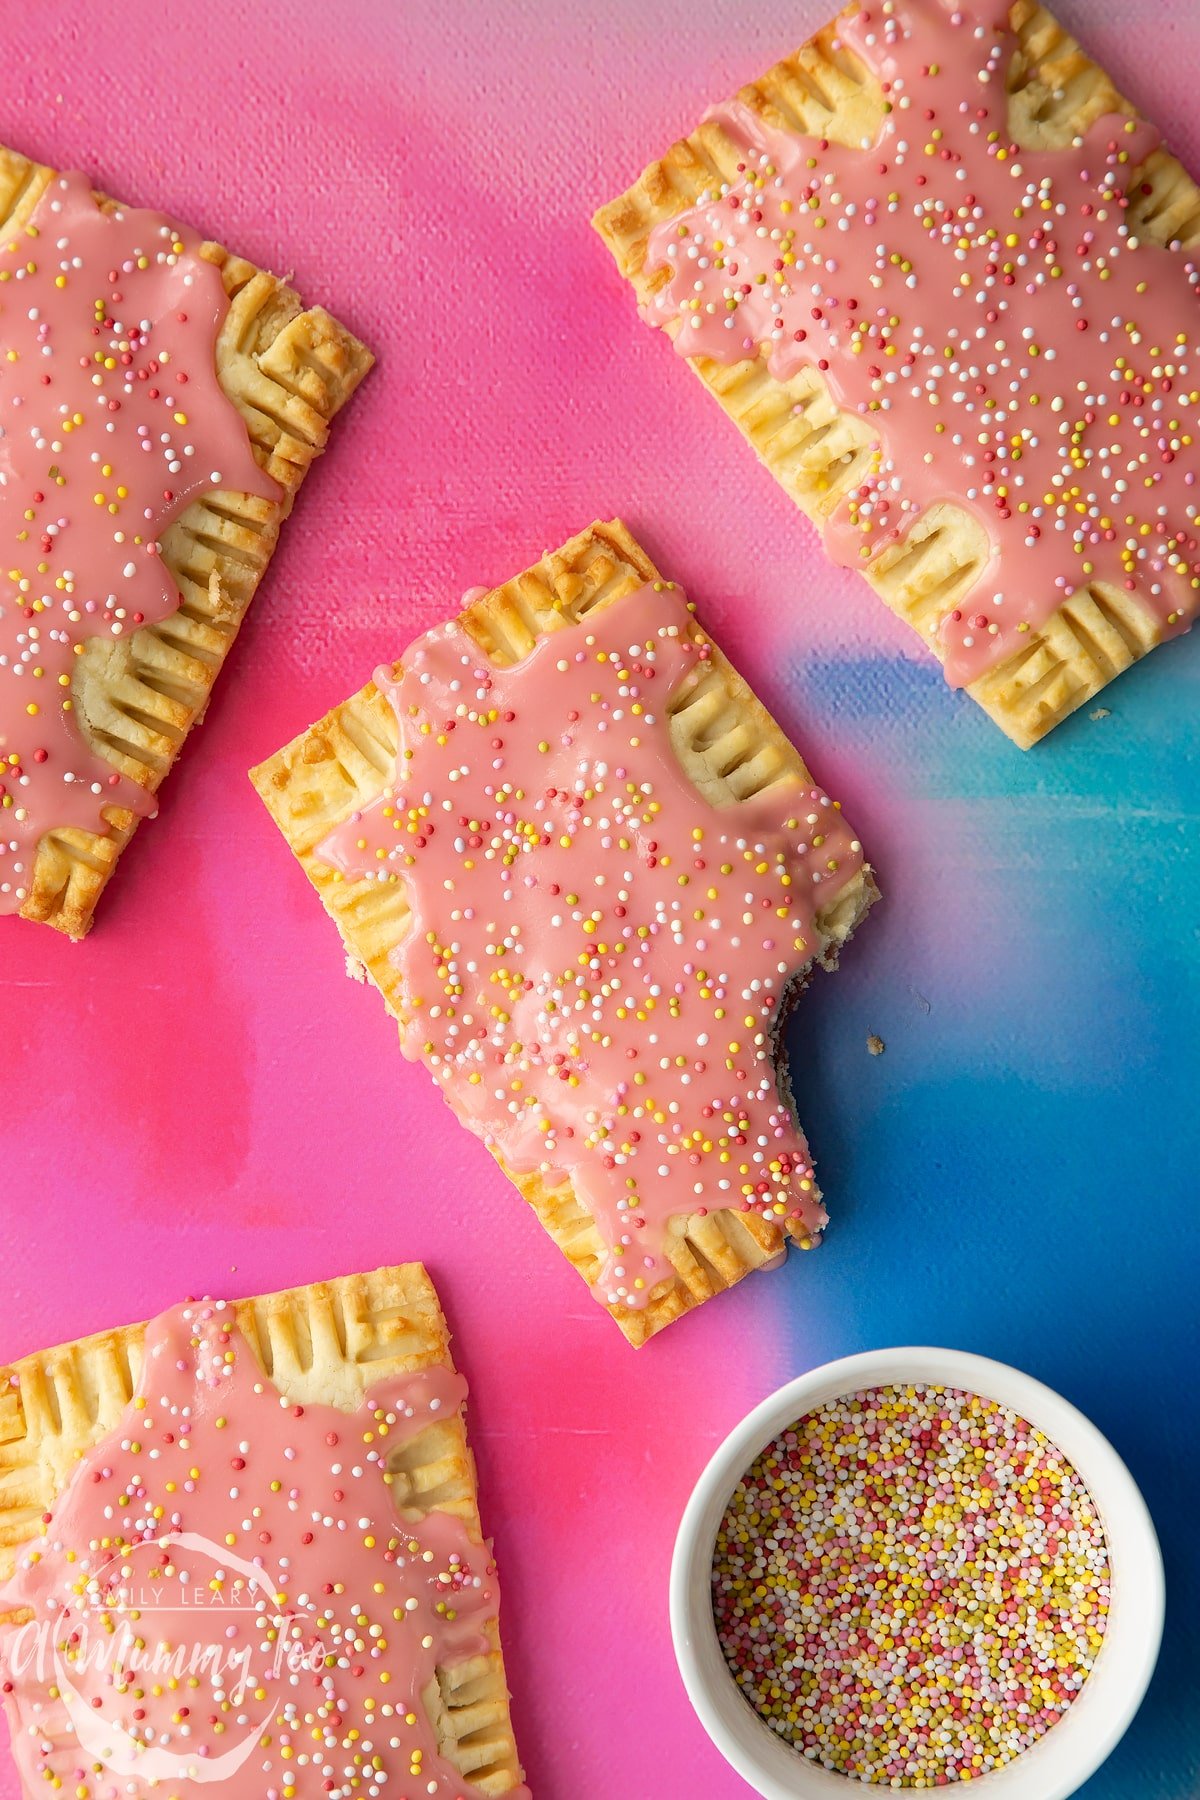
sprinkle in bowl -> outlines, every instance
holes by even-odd
[[[962,1786],[998,1800],[1066,1800],[1107,1757],[1127,1728],[1140,1704],[1157,1658],[1163,1623],[1164,1585],[1160,1551],[1147,1508],[1129,1472],[1102,1434],[1061,1396],[1015,1368],[966,1353],[934,1347],[877,1350],[824,1365],[778,1389],[747,1416],[715,1452],[692,1493],[677,1535],[670,1585],[671,1624],[677,1661],[691,1702],[714,1745],[764,1800],[835,1800],[867,1785],[908,1792]],[[823,1767],[817,1750],[806,1752],[766,1722],[734,1680],[714,1611],[714,1566],[719,1540],[728,1544],[727,1510],[765,1453],[798,1422],[837,1417],[840,1403],[871,1406],[869,1428],[892,1455],[899,1428],[889,1426],[886,1405],[877,1421],[872,1394],[942,1393],[955,1403],[944,1409],[945,1442],[958,1454],[953,1434],[975,1430],[972,1415],[956,1403],[980,1396],[998,1422],[1026,1421],[1071,1493],[1097,1514],[1107,1558],[1101,1573],[1112,1591],[1090,1669],[1049,1727],[1001,1766],[904,1778],[857,1773],[851,1764]],[[806,1569],[784,1594],[780,1628],[804,1630],[796,1621],[797,1590],[809,1617]],[[1018,1501],[1018,1526],[1041,1531],[1045,1492]],[[985,1495],[984,1510],[976,1516],[975,1539],[992,1528]],[[809,1493],[825,1492],[819,1471],[801,1484]],[[770,1604],[758,1605],[763,1589],[755,1587],[756,1625]],[[990,1480],[992,1457],[975,1459]],[[1072,1528],[1050,1536],[1081,1536]],[[1001,1645],[1006,1670],[1009,1646]]]

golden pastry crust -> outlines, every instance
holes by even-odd
[[[338,927],[350,959],[363,967],[397,1017],[402,1005],[402,980],[392,957],[411,916],[402,885],[341,879],[314,855],[317,847],[336,825],[379,795],[394,772],[397,741],[394,711],[372,682],[251,773],[251,778]],[[489,658],[511,664],[528,654],[539,639],[659,577],[657,569],[622,523],[595,524],[533,567],[465,608],[461,621]],[[708,663],[684,681],[670,703],[672,741],[686,773],[714,804],[730,803],[784,780],[813,785],[799,752],[715,645]],[[655,1289],[646,1308],[608,1307],[629,1341],[639,1345],[671,1321],[779,1255],[787,1245],[783,1229],[753,1213],[718,1209],[673,1220],[664,1251],[675,1273]],[[514,1171],[497,1158],[575,1269],[591,1284],[604,1261],[604,1243],[593,1218],[579,1202],[572,1183]],[[816,922],[825,944],[819,960],[828,967],[878,894],[871,872],[865,867],[838,891]]]
[[[70,689],[83,736],[94,751],[144,788],[156,791],[200,716],[271,556],[282,524],[311,464],[325,447],[331,421],[372,365],[372,355],[354,336],[319,307],[306,309],[289,285],[211,242],[201,254],[220,268],[230,307],[215,349],[219,383],[246,423],[256,459],[282,490],[279,502],[229,491],[215,491],[193,502],[161,537],[163,561],[180,590],[182,603],[173,615],[119,639],[93,637],[80,658]],[[29,895],[19,910],[22,917],[46,923],[77,940],[89,930],[97,902],[139,820],[127,810],[113,805],[104,811],[111,828],[104,836],[73,828],[48,831],[38,844]],[[29,217],[55,172],[0,145],[0,231],[11,232]]]
[[[1017,653],[969,684],[967,691],[1019,747],[1030,747],[1163,639],[1162,626],[1138,595],[1108,583],[1094,582],[1072,594]],[[808,518],[821,525],[863,473],[876,438],[861,416],[839,410],[820,371],[807,367],[785,383],[769,375],[764,355],[726,366],[698,356],[687,361]],[[1010,126],[1023,148],[1047,148],[1068,143],[1105,112],[1139,113],[1043,7],[1030,0],[1015,0],[1009,16],[1020,45],[1009,76]],[[873,77],[837,39],[837,19],[736,97],[773,125],[851,145],[875,136],[882,114],[883,95]],[[714,181],[734,179],[739,152],[716,122],[708,120],[648,167],[628,191],[599,209],[592,222],[642,302],[670,279],[667,270],[646,271],[647,240],[655,226],[686,211]],[[883,550],[863,572],[877,594],[938,653],[928,627],[973,585],[990,551],[985,527],[964,509],[947,503],[928,507],[901,545]],[[1138,236],[1156,244],[1200,245],[1200,189],[1175,158],[1157,149],[1132,181],[1129,223]]]
[[[355,1410],[370,1387],[387,1377],[437,1364],[452,1366],[448,1330],[433,1283],[420,1263],[378,1269],[236,1302],[236,1321],[264,1372],[287,1398]],[[119,1423],[139,1380],[145,1327],[140,1324],[110,1330],[20,1359],[0,1372],[0,1582],[11,1574],[19,1548],[39,1533],[41,1517],[64,1487],[80,1458]],[[488,1628],[492,1651],[437,1670],[437,1685],[424,1697],[444,1754],[483,1795],[502,1797],[520,1785],[521,1773],[512,1731],[500,1641],[494,1622]],[[414,1523],[434,1509],[459,1515],[472,1541],[484,1542],[478,1511],[475,1467],[461,1409],[419,1432],[395,1453],[389,1465],[397,1506]]]

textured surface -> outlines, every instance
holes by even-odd
[[[381,354],[285,538],[203,725],[82,948],[19,925],[1,939],[0,1358],[149,1312],[189,1290],[262,1291],[406,1254],[429,1262],[473,1385],[480,1481],[504,1556],[506,1635],[517,1732],[537,1800],[746,1800],[690,1715],[669,1654],[664,1569],[684,1496],[716,1441],[770,1386],[829,1355],[907,1339],[947,1342],[1019,1362],[1089,1410],[1131,1462],[1161,1526],[1171,1586],[1168,1648],[1143,1714],[1084,1800],[1196,1800],[1200,1779],[1190,1638],[1199,1605],[1194,1508],[1195,1389],[1184,1382],[1194,1317],[1197,967],[1200,641],[1183,640],[1122,678],[1101,721],[1083,711],[1025,758],[938,671],[864,585],[828,569],[805,522],[690,376],[639,323],[588,217],[713,95],[734,90],[822,22],[825,1],[599,0],[586,11],[541,0],[279,7],[265,56],[261,18],[220,0],[204,16],[132,0],[116,12],[53,1],[7,20],[1,136],[55,162],[100,161],[114,191],[165,205],[296,278]],[[592,517],[620,513],[692,592],[704,617],[847,806],[888,891],[836,978],[813,986],[790,1038],[832,1224],[824,1247],[770,1280],[752,1281],[633,1355],[479,1146],[456,1128],[423,1072],[405,1068],[379,998],[342,978],[325,919],[244,775],[454,605],[467,583],[499,580]],[[1059,13],[1198,167],[1194,85],[1200,34],[1192,0],[1061,0]],[[201,31],[206,79],[187,81]]]

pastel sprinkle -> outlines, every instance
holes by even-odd
[[[742,1695],[778,1735],[819,1766],[876,1785],[927,1790],[977,1778],[1012,1761],[1061,1720],[1094,1666],[1103,1641],[1110,1600],[1110,1559],[1096,1506],[1076,1471],[1045,1435],[997,1401],[932,1384],[874,1388],[845,1396],[805,1415],[764,1450],[737,1486],[718,1530],[712,1576],[714,1616],[723,1653]]]

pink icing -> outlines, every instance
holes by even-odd
[[[1019,150],[1008,129],[1005,78],[1015,46],[1007,0],[887,0],[842,22],[840,36],[882,84],[889,108],[875,143],[854,148],[773,128],[738,102],[713,114],[745,152],[740,179],[653,231],[646,262],[674,273],[645,309],[654,324],[680,320],[676,349],[730,364],[762,350],[778,380],[815,363],[841,407],[864,416],[883,444],[868,476],[835,509],[826,542],[836,560],[857,567],[905,534],[915,515],[939,500],[965,507],[985,524],[994,553],[976,582],[936,623],[950,683],[962,686],[1014,653],[1075,589],[1099,580],[1138,593],[1169,636],[1192,625],[1200,587],[1195,446],[1200,439],[1200,345],[1195,254],[1137,241],[1125,225],[1130,177],[1159,141],[1152,126],[1107,115],[1067,149]]]
[[[515,1171],[570,1177],[609,1248],[596,1288],[602,1301],[641,1305],[664,1274],[663,1235],[669,1218],[720,1207],[757,1211],[811,1242],[824,1225],[806,1142],[778,1088],[775,1060],[778,1014],[793,980],[824,947],[815,914],[861,865],[861,847],[826,794],[788,780],[734,805],[713,806],[686,777],[669,740],[670,697],[708,655],[680,591],[656,582],[553,634],[514,667],[493,667],[454,620],[413,644],[398,676],[375,673],[396,712],[401,743],[395,779],[382,798],[326,838],[317,853],[345,875],[403,881],[415,917],[393,957],[404,978],[403,1050],[429,1067],[463,1118]]]
[[[0,247],[0,708],[0,912],[16,911],[26,896],[37,842],[48,830],[72,826],[104,834],[106,809],[115,805],[145,816],[154,797],[85,745],[72,708],[71,678],[77,654],[94,635],[121,635],[176,611],[180,596],[159,556],[159,536],[196,495],[224,488],[277,500],[281,490],[256,464],[243,419],[216,382],[214,348],[228,305],[219,269],[199,255],[201,240],[152,211],[101,211],[82,175],[52,180],[26,226]]]
[[[207,1302],[169,1311],[148,1328],[140,1389],[117,1428],[83,1459],[0,1595],[0,1607],[28,1609],[33,1618],[0,1631],[0,1664],[15,1756],[27,1794],[61,1790],[91,1800],[200,1793],[214,1783],[228,1800],[355,1800],[381,1792],[462,1800],[475,1791],[442,1757],[422,1697],[436,1670],[490,1649],[483,1625],[496,1617],[498,1594],[490,1551],[470,1540],[459,1517],[435,1510],[411,1525],[395,1510],[388,1459],[428,1424],[457,1410],[467,1394],[464,1379],[445,1366],[384,1378],[351,1414],[321,1403],[292,1404],[264,1377],[224,1304]]]

